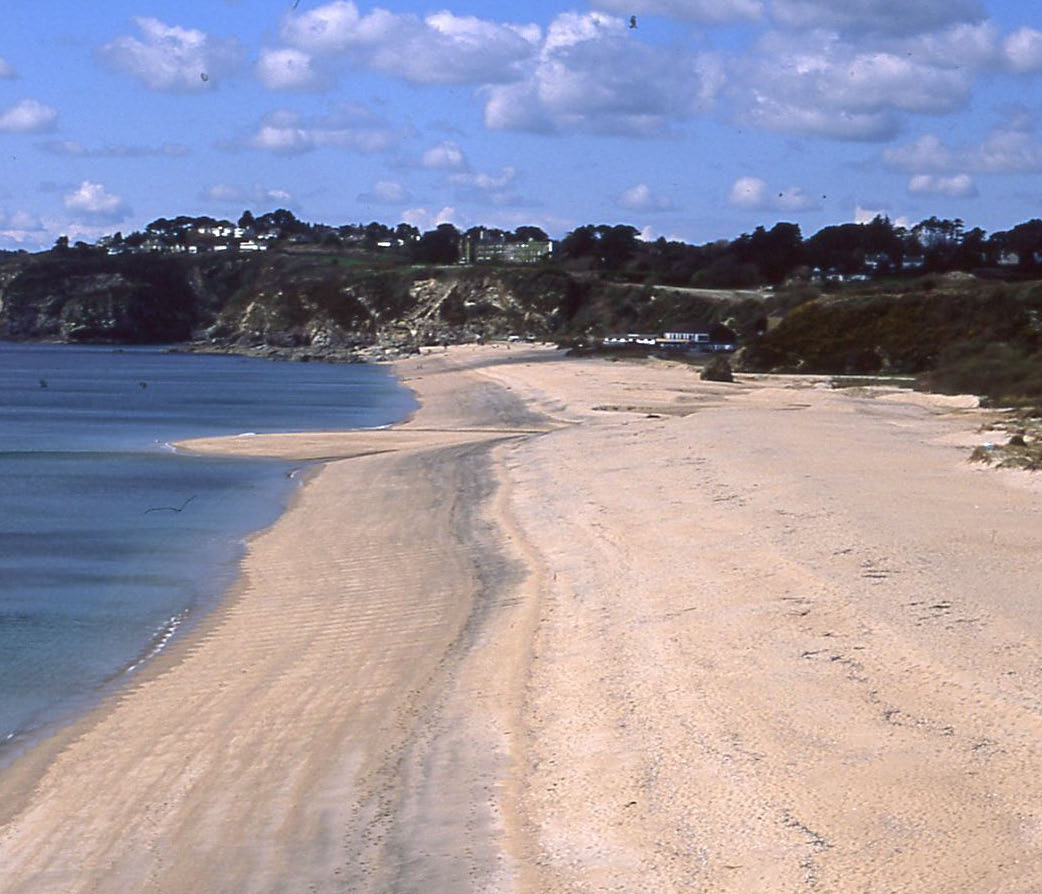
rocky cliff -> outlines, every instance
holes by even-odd
[[[587,287],[563,273],[541,270],[377,266],[353,259],[321,254],[273,253],[261,256],[109,255],[71,251],[8,256],[0,261],[0,339],[115,343],[160,343],[191,342],[226,350],[269,349],[328,354],[378,345],[406,349],[419,344],[467,341],[512,333],[546,338],[564,327]]]

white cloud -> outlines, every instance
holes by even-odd
[[[357,200],[364,204],[376,204],[399,205],[410,200],[409,192],[403,184],[397,181],[380,180],[375,182],[369,190],[358,195]]]
[[[855,208],[853,219],[853,223],[864,224],[870,223],[878,217],[888,218],[895,227],[909,229],[913,226],[911,219],[906,216],[902,216],[894,217],[887,208],[872,208],[861,206],[859,203]]]
[[[431,213],[425,208],[414,208],[404,211],[402,215],[402,221],[412,225],[423,231],[428,231],[443,223],[456,223],[456,209],[451,206],[447,206],[435,213]]]
[[[674,121],[684,120],[707,108],[722,84],[721,62],[709,54],[697,57],[683,50],[652,46],[634,37],[624,20],[598,13],[585,14],[563,13],[550,24],[538,57],[523,80],[509,84],[485,86],[481,94],[485,100],[484,124],[491,129],[545,132],[588,132],[650,136],[666,132]]]
[[[622,208],[633,211],[644,212],[654,212],[672,210],[675,206],[672,197],[662,194],[657,194],[645,183],[639,183],[623,191],[616,199],[617,204]]]
[[[518,207],[533,204],[524,199],[516,190],[514,185],[518,178],[518,171],[512,166],[506,166],[497,174],[482,172],[466,172],[450,175],[449,182],[459,187],[459,199],[479,204],[503,207],[507,206]]]
[[[236,69],[241,61],[242,51],[238,41],[214,39],[201,30],[172,26],[152,17],[137,17],[133,19],[142,37],[121,36],[99,48],[99,55],[107,64],[130,74],[154,90],[193,92],[208,89],[220,78]]]
[[[324,86],[327,80],[315,70],[312,58],[308,53],[294,48],[264,49],[256,66],[257,77],[266,86],[272,89],[310,89]]]
[[[751,177],[740,177],[733,183],[729,196],[729,203],[733,206],[750,210],[758,210],[766,207],[767,199],[767,185],[765,181],[759,178]]]
[[[1042,141],[1031,130],[1015,126],[1003,126],[995,129],[978,144],[953,147],[944,144],[936,135],[927,134],[908,144],[887,149],[882,156],[884,163],[890,168],[915,174],[934,173],[1024,174],[1042,172]]]
[[[801,186],[791,186],[781,190],[769,189],[765,180],[756,177],[746,176],[737,179],[732,185],[728,199],[730,205],[743,210],[756,211],[775,211],[792,212],[810,210],[820,207],[819,202],[807,193]]]
[[[0,132],[15,133],[38,133],[53,130],[59,113],[53,108],[33,99],[25,99],[0,112]]]
[[[1017,73],[1028,73],[1042,70],[1042,31],[1027,27],[1022,27],[1006,37],[1003,43],[1003,52],[1008,68]]]
[[[363,107],[348,105],[340,108],[329,116],[305,118],[289,110],[276,111],[264,119],[248,142],[251,146],[280,154],[296,154],[323,148],[336,148],[368,153],[382,151],[394,143],[396,136],[389,124]]]
[[[426,150],[421,157],[420,162],[421,167],[434,170],[441,170],[464,171],[468,166],[464,153],[458,144],[453,141],[445,141]]]
[[[84,218],[96,221],[113,221],[123,219],[127,213],[127,208],[122,198],[107,191],[102,184],[87,180],[84,180],[77,189],[65,195],[63,200],[66,208]]]
[[[915,195],[940,195],[958,198],[972,197],[977,195],[977,188],[969,174],[958,174],[950,177],[931,174],[920,174],[912,177],[908,184],[908,192]]]
[[[537,26],[504,24],[443,11],[421,18],[413,14],[398,14],[378,7],[363,16],[353,2],[335,1],[297,14],[290,12],[283,21],[280,36],[290,46],[313,55],[320,55],[422,84],[484,83],[508,80],[518,76],[521,64],[531,57],[541,32]]]
[[[911,143],[886,149],[883,153],[884,163],[890,167],[911,172],[934,172],[950,170],[953,166],[954,154],[938,137],[932,134],[925,134]]]
[[[256,184],[249,189],[226,183],[217,183],[206,188],[202,194],[204,200],[224,204],[249,205],[254,207],[269,206],[287,207],[292,206],[295,202],[293,195],[285,189],[264,187]]]
[[[455,174],[450,177],[450,182],[459,185],[487,191],[500,190],[510,185],[516,180],[517,174],[516,169],[512,166],[506,166],[499,174],[479,173],[465,173]]]
[[[38,144],[38,148],[51,154],[62,156],[88,158],[119,158],[142,157],[181,157],[190,154],[191,150],[183,144],[170,142],[157,146],[109,145],[90,148],[75,140],[53,140]]]
[[[971,170],[983,173],[1035,173],[1042,172],[1042,142],[1032,133],[1022,130],[1000,128],[989,134],[981,144],[969,152],[967,159],[967,167]]]
[[[2,57],[0,57],[0,79],[12,79],[17,76],[14,68]]]
[[[782,25],[795,29],[831,29],[855,32],[869,31],[890,34],[914,34],[938,30],[952,24],[980,21],[983,17],[982,5],[975,0],[859,0],[774,0],[771,4],[773,17]]]
[[[23,211],[8,212],[0,208],[0,239],[9,244],[21,247],[28,245],[34,246],[42,246],[46,241],[46,231],[43,222],[35,216]]]
[[[718,24],[746,20],[759,20],[763,16],[764,4],[758,0],[593,0],[592,5],[600,9],[624,15],[638,14],[638,28],[640,14],[651,14],[708,24]]]
[[[41,218],[23,211],[8,213],[0,208],[0,246],[6,245],[12,248],[18,248],[32,251],[50,248],[59,235],[65,235],[72,243],[79,240],[93,241],[101,236],[111,232],[111,222],[96,218],[89,220],[79,220],[67,217],[62,218],[50,217]]]
[[[770,130],[850,140],[885,140],[893,137],[899,129],[902,113],[939,114],[953,111],[965,105],[974,80],[973,69],[934,64],[926,53],[922,58],[904,52],[868,48],[822,31],[795,36],[776,32],[764,36],[750,55],[736,64],[736,114],[740,121]]]

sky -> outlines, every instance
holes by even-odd
[[[630,224],[644,235],[699,243],[736,236],[779,221],[796,222],[806,237],[825,226],[885,215],[905,226],[936,214],[995,232],[1042,215],[1042,19],[1026,0],[542,0],[524,4],[399,0],[375,4],[343,0],[109,0],[94,5],[52,0],[9,0],[0,36],[0,248],[38,250],[62,235],[87,241],[182,214],[228,218],[286,208],[308,222],[434,225],[542,226],[554,238],[587,223]]]

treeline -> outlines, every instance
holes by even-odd
[[[661,238],[653,242],[642,242],[636,229],[626,226],[583,226],[569,233],[561,243],[565,258],[585,261],[594,269],[609,271],[650,282],[697,287],[740,288],[766,284],[778,284],[792,278],[839,279],[938,272],[967,271],[1000,268],[1028,276],[1042,272],[1042,220],[1032,220],[1005,231],[988,235],[980,227],[967,230],[963,221],[929,218],[909,228],[897,226],[885,217],[879,216],[867,223],[828,226],[805,240],[797,223],[777,223],[769,230],[762,226],[735,239],[696,245]]]
[[[805,239],[798,224],[786,222],[756,229],[731,240],[722,239],[698,245],[663,238],[645,242],[636,228],[626,225],[581,225],[566,235],[546,262],[570,269],[596,271],[631,282],[714,288],[739,288],[781,283],[794,278],[830,280],[952,272],[1002,271],[1005,276],[1042,276],[1042,220],[1033,219],[1005,231],[988,234],[979,227],[968,229],[962,220],[931,217],[909,227],[898,226],[882,215],[869,222],[828,226]],[[449,264],[460,261],[463,239],[500,244],[549,239],[539,226],[522,226],[512,231],[476,226],[464,231],[447,222],[425,232],[406,222],[390,226],[378,222],[332,225],[302,221],[287,209],[279,209],[256,217],[247,209],[236,222],[208,217],[160,218],[128,236],[118,233],[98,241],[99,246],[181,245],[200,238],[201,231],[237,228],[244,238],[266,238],[277,242],[384,253],[391,262]],[[61,236],[55,248],[68,248],[68,240]],[[76,248],[82,251],[89,247],[78,242]]]

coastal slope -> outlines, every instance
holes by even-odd
[[[983,414],[969,400],[936,398],[885,388],[834,390],[818,379],[741,376],[735,384],[706,383],[679,363],[566,359],[551,349],[498,346],[427,352],[395,367],[423,404],[409,424],[379,432],[224,439],[190,449],[322,459],[290,511],[249,545],[240,586],[220,608],[101,709],[0,774],[0,857],[6,891],[800,891],[1029,891],[1042,886],[1042,705],[1036,693],[1042,637],[1039,483],[1026,473],[999,473],[966,462]]]

